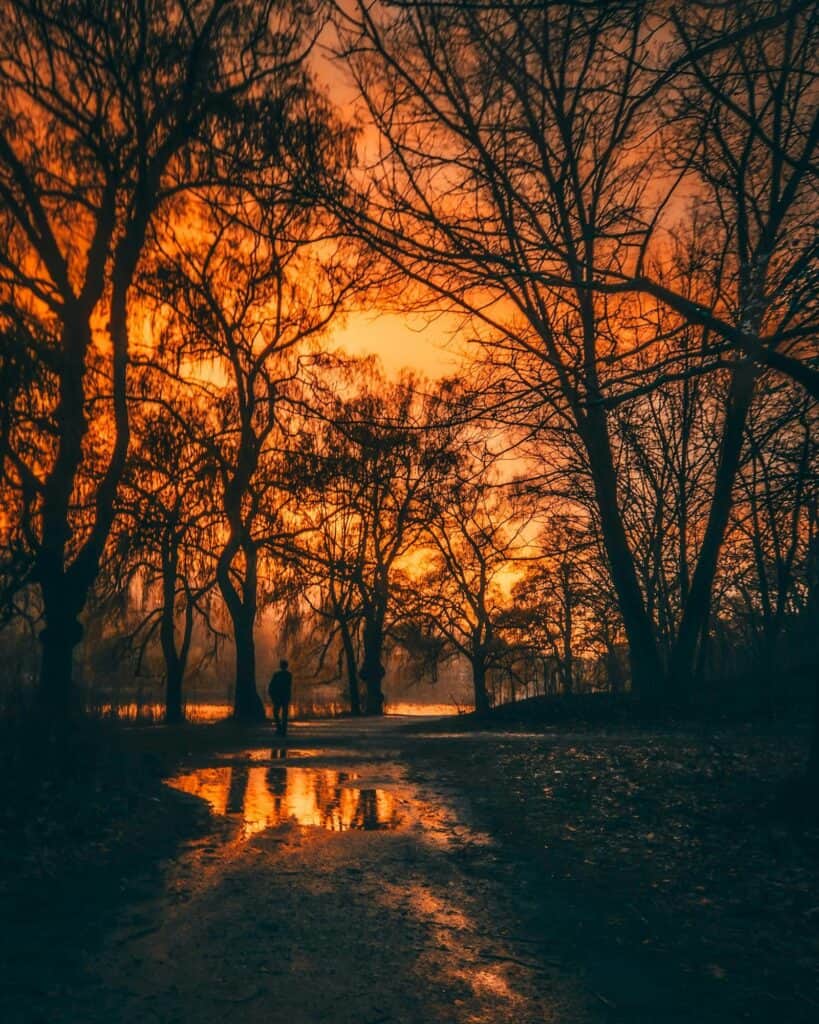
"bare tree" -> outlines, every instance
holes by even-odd
[[[672,656],[672,679],[684,691],[708,617],[712,586],[729,516],[748,418],[760,366],[792,364],[805,340],[815,338],[818,308],[815,300],[816,248],[815,223],[819,182],[813,170],[819,138],[819,67],[815,55],[819,23],[815,6],[788,9],[788,16],[774,29],[740,35],[736,29],[752,25],[761,5],[735,4],[718,11],[694,5],[683,20],[673,20],[689,65],[676,83],[677,143],[669,149],[696,181],[697,204],[704,228],[699,246],[701,263],[719,283],[703,304],[699,293],[687,290],[685,302],[666,294],[665,301],[695,323],[703,323],[714,336],[738,345],[743,354],[732,374],[721,433],[712,501]],[[735,40],[712,57],[699,58],[693,41],[724,35]],[[708,315],[691,313],[700,304]]]
[[[269,120],[261,114],[279,101],[269,84],[288,76],[307,46],[300,6],[243,0],[116,2],[109,0],[13,0],[4,6],[0,35],[0,272],[3,334],[12,333],[44,370],[34,398],[16,394],[10,408],[19,415],[5,432],[4,481],[17,495],[14,551],[27,554],[26,580],[40,591],[44,620],[40,688],[44,704],[58,717],[73,707],[72,653],[83,632],[79,621],[113,521],[116,495],[129,447],[128,370],[131,334],[138,314],[133,301],[133,285],[156,213],[177,196],[215,180],[226,148],[241,149],[244,127]],[[37,408],[35,422],[25,411]]]
[[[417,574],[408,569],[409,617],[420,623],[428,635],[442,639],[442,650],[467,658],[471,671],[476,712],[486,714],[490,707],[487,673],[509,656],[498,622],[509,603],[509,591],[515,575],[515,559],[523,558],[533,538],[525,536],[532,515],[511,487],[500,478],[492,452],[478,447],[469,456],[465,451],[435,491],[424,536],[430,552],[418,554],[423,569]]]
[[[813,659],[800,641],[798,623],[808,609],[813,588],[811,554],[817,503],[815,415],[809,407],[810,399],[789,381],[758,397],[747,431],[747,455],[739,475],[738,493],[729,530],[729,556],[720,567],[723,591],[736,595],[733,606],[742,622],[743,644],[770,707],[777,701],[777,684],[784,675],[807,669]],[[790,633],[790,650],[784,651],[782,642],[784,633]],[[719,614],[726,615],[727,608],[716,607]]]
[[[463,312],[501,379],[493,398],[508,416],[514,394],[526,414],[525,430],[572,434],[582,448],[608,562],[630,647],[632,686],[641,695],[656,698],[666,677],[684,699],[709,610],[711,591],[741,456],[743,432],[757,379],[771,356],[810,337],[815,236],[807,232],[814,203],[812,173],[814,98],[810,39],[816,19],[797,5],[701,5],[685,22],[659,5],[419,5],[384,12],[363,3],[341,20],[341,36],[357,83],[382,140],[362,231],[403,272],[423,286],[430,302]],[[693,532],[685,537],[686,595],[676,621],[662,627],[673,639],[667,661],[658,642],[656,617],[619,477],[622,449],[612,411],[668,381],[692,378],[721,368],[728,383],[706,524],[695,550]],[[672,228],[678,231],[685,190],[695,184],[696,250],[673,272]],[[670,327],[696,326],[702,333],[701,352],[657,347]]]
[[[323,590],[328,593],[347,653],[349,680],[354,679],[349,660],[355,650],[354,633],[360,631],[361,663],[357,676],[366,685],[366,714],[381,714],[383,709],[384,650],[394,610],[394,581],[403,561],[416,545],[427,520],[430,497],[447,474],[451,456],[447,449],[448,421],[445,396],[425,391],[423,383],[409,374],[390,384],[373,368],[368,379],[360,382],[358,394],[338,399],[328,419],[329,426],[313,456],[318,463],[314,479],[325,495],[315,503],[314,539],[306,556],[324,573]]]
[[[325,625],[326,636],[321,648],[322,659],[337,640],[340,644],[346,677],[350,714],[360,716],[362,712],[360,678],[362,605],[356,579],[363,577],[366,560],[366,532],[362,530],[356,500],[357,485],[355,476],[344,471],[337,457],[338,437],[331,421],[312,421],[304,443],[290,465],[306,486],[300,516],[307,529],[302,543],[297,546],[293,558],[300,580],[300,589],[313,612]]]
[[[595,491],[610,566],[630,642],[633,688],[646,696],[656,692],[663,675],[652,622],[647,613],[619,503],[610,429],[603,397],[634,345],[619,345],[601,332],[610,308],[593,290],[601,266],[619,267],[641,222],[637,213],[648,186],[652,143],[643,139],[637,101],[649,84],[643,69],[658,43],[643,21],[641,6],[515,5],[413,6],[380,18],[364,3],[358,5],[354,24],[342,29],[358,85],[384,141],[371,192],[366,234],[394,263],[447,305],[464,313],[511,391],[522,393],[546,410],[538,418],[559,421],[581,439]]]
[[[182,722],[185,716],[183,684],[190,656],[197,618],[206,629],[211,629],[210,602],[215,583],[214,547],[217,517],[211,498],[213,479],[201,450],[187,433],[192,417],[184,426],[164,411],[148,403],[139,409],[134,421],[137,443],[133,445],[118,497],[118,511],[101,576],[112,596],[126,597],[135,585],[147,598],[148,609],[127,632],[128,639],[141,653],[158,636],[165,668],[165,719],[170,723]]]
[[[329,226],[316,205],[307,205],[286,165],[274,157],[275,192],[271,182],[263,182],[261,200],[222,199],[200,213],[200,244],[192,246],[183,232],[165,247],[166,262],[158,271],[162,282],[157,295],[172,308],[173,328],[190,364],[201,361],[190,377],[192,386],[207,397],[211,417],[197,437],[213,468],[217,496],[226,527],[217,565],[218,584],[233,623],[236,657],[235,716],[248,721],[265,716],[256,688],[255,624],[259,608],[260,559],[286,536],[283,508],[288,504],[287,453],[290,435],[300,431],[298,407],[306,401],[307,368],[317,357],[316,342],[358,283],[357,267],[343,244],[327,238]],[[329,131],[324,108],[313,109],[313,131]],[[329,162],[335,150],[328,149],[324,158]],[[310,125],[305,118],[305,137],[309,137]]]

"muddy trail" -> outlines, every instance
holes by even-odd
[[[605,1008],[570,966],[548,949],[530,925],[538,910],[492,836],[476,825],[462,796],[435,781],[433,772],[411,768],[406,751],[424,740],[403,735],[400,720],[358,726],[343,722],[294,725],[286,742],[276,741],[272,731],[251,733],[247,748],[184,757],[168,784],[206,802],[212,813],[208,830],[162,865],[160,878],[125,900],[92,950],[75,952],[72,972],[47,990],[15,1003],[14,1022],[116,1022],[135,1024],[232,1021],[301,1024],[381,1024],[585,1021],[605,1020]],[[42,949],[45,959],[63,956],[63,950]]]

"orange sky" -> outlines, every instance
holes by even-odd
[[[350,314],[343,325],[330,332],[328,343],[330,347],[341,347],[350,354],[359,355],[375,354],[380,358],[387,374],[394,377],[405,366],[434,378],[453,373],[457,368],[459,361],[455,346],[449,339],[447,330],[440,320],[427,324],[417,316],[406,316],[374,310]]]
[[[351,313],[338,327],[331,327],[328,336],[328,348],[340,347],[352,355],[378,355],[388,376],[395,376],[405,367],[435,378],[456,372],[459,361],[454,346],[449,342],[446,324],[439,320],[429,323],[422,317],[374,310]],[[334,30],[329,25],[324,31],[312,56],[312,64],[320,83],[328,90],[343,116],[360,116],[366,123],[366,113],[357,99],[357,94],[349,73],[340,62],[333,59],[332,52],[336,43]],[[376,138],[371,129],[365,128],[361,137],[376,147]]]

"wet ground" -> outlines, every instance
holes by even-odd
[[[179,1024],[232,1021],[301,1024],[532,1024],[553,1021],[582,1023],[601,1019],[602,1004],[584,987],[572,966],[552,956],[526,924],[532,913],[523,884],[490,835],[479,830],[462,798],[404,762],[395,719],[373,724],[330,722],[294,726],[286,742],[251,743],[247,749],[192,756],[169,783],[208,802],[214,827],[165,865],[157,894],[131,903],[122,911],[95,953],[82,963],[82,981],[58,994],[25,1020]]]
[[[0,814],[0,1021],[4,1024],[237,1021],[522,1024],[535,1021],[624,1024],[724,1024],[728,1022],[815,1024],[819,1002],[818,829],[814,818],[784,818],[774,798],[804,754],[804,735],[778,730],[533,729],[530,721],[477,731],[459,720],[296,723],[286,744],[269,727],[246,730],[233,725],[131,728],[118,734],[94,774],[70,773],[64,785],[45,772],[21,794],[8,786]]]

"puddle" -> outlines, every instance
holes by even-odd
[[[273,762],[268,766],[240,764],[228,766],[201,768],[168,780],[168,784],[182,791],[205,799],[215,813],[238,821],[240,837],[246,839],[259,832],[289,822],[333,831],[394,829],[401,823],[400,799],[388,789],[373,786],[355,772],[338,770],[287,766],[286,759],[276,756],[285,752],[274,749],[272,753],[265,751],[264,758]]]
[[[219,755],[219,761],[240,761],[261,762],[299,760],[316,757],[318,752],[316,750],[285,747],[275,747],[271,750],[267,748],[259,749],[252,749],[228,752]]]

